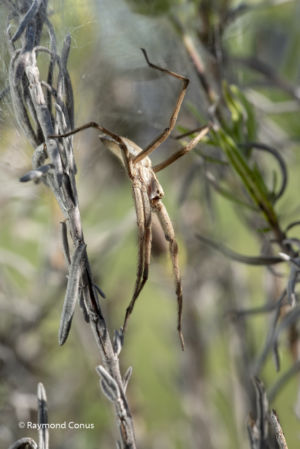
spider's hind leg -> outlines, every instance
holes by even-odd
[[[137,274],[134,292],[131,300],[126,310],[126,312],[123,327],[123,333],[125,332],[128,320],[133,310],[136,301],[148,278],[149,269],[151,253],[152,234],[151,223],[151,209],[149,199],[147,193],[138,185],[133,184],[133,193],[137,219],[138,230],[139,246],[138,261]]]
[[[178,309],[177,328],[180,340],[182,350],[184,350],[184,340],[182,332],[182,316],[183,298],[182,291],[181,278],[178,257],[178,246],[176,241],[174,229],[171,221],[167,211],[164,205],[161,200],[157,200],[152,206],[156,213],[163,229],[166,239],[169,243],[169,250],[172,262],[174,278],[175,278],[175,283]]]
[[[139,295],[145,284],[148,278],[150,262],[151,257],[152,239],[152,232],[151,211],[151,207],[149,199],[147,194],[145,190],[142,190],[142,195],[144,215],[145,220],[144,233],[144,243],[143,247],[144,257],[144,264],[143,271],[139,287],[137,291],[135,292],[134,297],[136,294],[136,300]]]

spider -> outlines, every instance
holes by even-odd
[[[60,135],[50,136],[48,138],[58,138],[67,137],[80,131],[92,127],[101,131],[100,139],[104,146],[111,151],[120,159],[124,166],[131,182],[136,213],[138,232],[138,262],[136,280],[133,294],[126,311],[122,330],[124,335],[129,317],[133,311],[135,303],[143,288],[148,278],[151,253],[152,234],[151,221],[152,213],[156,213],[169,245],[169,249],[175,281],[178,313],[177,322],[177,328],[182,348],[184,350],[184,341],[182,331],[182,307],[183,301],[181,279],[178,257],[178,247],[173,226],[162,200],[164,192],[157,178],[156,173],[165,168],[193,149],[209,130],[209,126],[200,127],[196,135],[187,145],[159,164],[153,167],[149,155],[167,139],[174,128],[189,83],[189,79],[172,71],[154,64],[149,59],[145,50],[141,49],[149,67],[169,75],[182,81],[182,87],[169,121],[169,126],[162,131],[144,150],[126,137],[122,137],[106,129],[95,122],[90,122],[69,132]]]

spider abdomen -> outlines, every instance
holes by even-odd
[[[151,203],[154,200],[158,200],[162,198],[163,198],[164,194],[163,188],[162,188],[153,171],[151,169],[151,179],[149,184],[148,185],[148,195]]]

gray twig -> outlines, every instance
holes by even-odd
[[[34,169],[21,178],[21,181],[40,180],[51,189],[68,223],[69,232],[75,251],[71,260],[69,256],[69,245],[66,225],[62,225],[64,251],[69,269],[69,276],[59,335],[60,345],[64,342],[68,335],[75,305],[78,297],[86,320],[90,324],[99,349],[102,361],[101,376],[103,391],[113,397],[122,448],[136,448],[133,423],[125,391],[129,376],[124,375],[127,381],[124,385],[120,369],[118,356],[122,345],[121,341],[112,342],[98,299],[85,245],[81,222],[75,176],[76,169],[71,138],[60,141],[47,138],[51,134],[67,132],[74,127],[74,102],[71,82],[67,67],[68,56],[70,52],[71,40],[69,34],[65,39],[61,55],[58,55],[54,29],[47,16],[47,0],[36,0],[24,3],[21,10],[14,2],[7,0],[8,5],[12,11],[7,33],[7,43],[11,56],[9,75],[10,94],[17,122],[34,149],[32,164]],[[46,80],[41,80],[38,61],[41,50],[50,56]],[[39,385],[40,418],[43,422],[46,418],[45,397],[43,388]],[[30,439],[22,439],[15,443],[10,449],[30,447],[36,449],[36,443]],[[48,438],[46,433],[40,433],[40,448],[48,449]],[[41,43],[42,31],[45,26],[50,40],[48,44]],[[10,33],[13,23],[16,30],[12,37]],[[55,76],[57,67],[59,76]],[[104,296],[100,288],[99,293]]]
[[[276,440],[279,446],[279,449],[288,449],[288,448],[282,429],[277,416],[275,410],[272,410],[270,414],[270,418],[271,424],[273,428],[275,434]]]
[[[49,449],[49,437],[48,424],[48,420],[47,401],[46,392],[42,383],[39,383],[37,391],[38,405],[38,413],[39,435],[39,449]]]
[[[274,440],[276,439],[279,449],[288,449],[285,438],[275,411],[273,410],[270,411],[267,396],[265,392],[264,386],[261,380],[257,378],[254,379],[254,384],[256,395],[256,419],[250,418],[248,426],[248,431],[251,449],[257,449],[277,447]]]

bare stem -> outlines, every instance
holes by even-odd
[[[84,242],[75,177],[76,171],[71,138],[65,139],[62,143],[52,139],[48,141],[47,136],[57,133],[64,133],[73,128],[74,106],[72,88],[67,68],[67,60],[70,48],[70,36],[66,37],[60,57],[56,52],[56,39],[54,31],[47,15],[47,0],[34,0],[26,13],[19,11],[12,1],[7,3],[14,12],[13,16],[17,29],[13,36],[7,35],[11,58],[9,78],[10,92],[16,117],[19,125],[35,149],[33,160],[33,169],[38,172],[38,177],[51,189],[59,204],[68,224],[70,235],[75,249],[74,256],[80,259],[80,263],[76,260],[69,264],[75,284],[68,283],[68,292],[76,296],[80,290],[85,312],[99,349],[104,371],[112,381],[116,392],[113,398],[116,419],[120,433],[121,447],[127,449],[136,448],[133,422],[125,392],[128,379],[123,383],[119,362],[119,354],[122,344],[113,345],[110,335],[95,292],[91,270]],[[49,55],[49,67],[47,81],[41,81],[37,58],[41,46],[40,41],[43,27],[47,28],[50,40],[49,47],[45,53]],[[68,313],[67,327],[71,325],[73,307],[69,297],[65,308]],[[55,64],[57,64],[59,73],[56,80],[53,75]],[[48,157],[51,164],[45,169],[41,168]],[[22,177],[23,182],[32,179],[35,175]],[[35,443],[28,439],[27,444],[33,448]],[[17,441],[12,447],[20,447]],[[64,327],[62,341],[66,335]],[[64,239],[66,239],[66,229],[64,229]],[[44,91],[45,85],[47,90],[45,97]],[[18,41],[21,45],[16,48]]]

